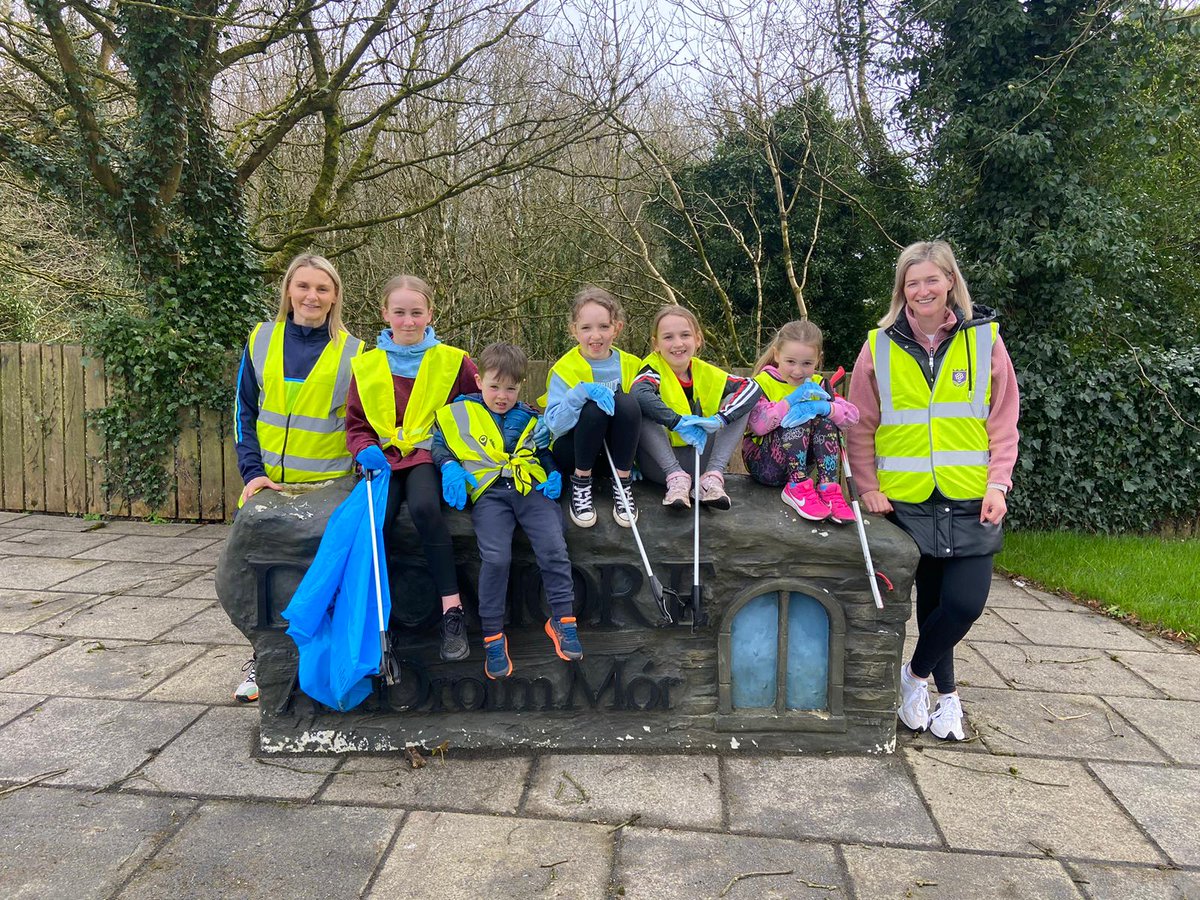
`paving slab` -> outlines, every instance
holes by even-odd
[[[121,894],[121,898],[241,898],[329,900],[360,896],[395,832],[401,813],[387,810],[277,804],[250,804],[217,801],[206,803],[132,880]]]
[[[340,760],[332,757],[307,757],[289,756],[285,759],[263,759],[248,755],[257,735],[258,711],[253,705],[235,708],[212,708],[169,746],[131,782],[131,786],[195,796],[305,800],[313,796]]]
[[[26,590],[0,590],[0,632],[13,633],[24,631],[70,611],[81,609],[95,601],[95,597],[73,593]]]
[[[182,523],[160,523],[131,520],[118,520],[106,521],[102,530],[107,533],[161,537],[175,537],[187,534],[190,537],[197,537],[198,526],[194,524]]]
[[[101,563],[94,561],[44,558],[32,564],[28,558],[11,556],[0,560],[0,584],[6,591],[19,589],[36,590],[44,590],[62,581],[98,567]]]
[[[913,897],[922,900],[960,900],[964,898],[1003,898],[1010,900],[1080,900],[1082,895],[1062,866],[1051,859],[1025,859],[1009,857],[858,846],[848,846],[843,851],[857,895],[863,898],[894,898]]]
[[[986,603],[991,607],[1036,609],[1040,610],[1049,608],[1039,598],[1022,584],[1010,580],[1002,576],[997,576],[993,579]]]
[[[1200,866],[1200,818],[1197,814],[1197,800],[1200,796],[1200,771],[1165,767],[1122,765],[1111,763],[1095,763],[1090,766],[1101,780],[1175,863],[1195,867]]]
[[[964,709],[991,752],[1003,754],[1032,754],[1065,758],[1165,762],[1163,754],[1134,729],[1120,719],[1097,697],[1083,694],[1062,694],[1045,692],[992,691],[980,689],[962,693]]]
[[[1080,606],[1074,612],[1001,609],[996,612],[1021,633],[1033,642],[1052,646],[1077,647],[1116,650],[1151,650],[1155,646],[1136,630]]]
[[[30,635],[21,635],[0,633],[0,678],[7,676],[32,662],[65,646],[66,640]],[[0,681],[0,691],[7,690]]]
[[[731,900],[813,898],[847,897],[845,878],[831,845],[775,839],[630,827],[624,830],[617,851],[617,860],[613,879],[615,889],[631,900],[695,900],[699,898],[727,897]],[[780,874],[739,880],[730,885],[736,876],[752,872],[775,872]]]
[[[527,813],[569,819],[620,823],[636,815],[640,824],[715,828],[721,824],[720,773],[717,757],[690,755],[605,755],[549,755],[538,760],[525,809]]]
[[[200,648],[178,644],[157,644],[149,645],[120,641],[79,640],[1,680],[0,691],[114,699],[135,699],[199,655]]]
[[[21,781],[49,771],[67,769],[65,773],[50,779],[46,783],[102,788],[126,776],[190,723],[204,708],[195,705],[70,698],[51,698],[0,729],[0,778]]]
[[[1159,650],[1152,652],[1126,651],[1116,654],[1118,661],[1141,677],[1152,683],[1171,699],[1200,700],[1200,652],[1176,653]]]
[[[28,520],[30,517],[27,513],[17,512],[0,511],[0,525],[7,525],[22,520]]]
[[[492,758],[457,758],[452,749],[445,758],[433,757],[424,768],[414,769],[400,754],[350,757],[332,778],[321,796],[322,801],[341,803],[512,815],[516,812],[533,761],[527,756]]]
[[[224,540],[218,540],[205,547],[177,561],[187,564],[214,567],[218,564],[224,545]]]
[[[778,836],[808,837],[823,840],[905,843],[915,845],[940,845],[939,838],[906,770],[897,758],[819,757],[787,757],[778,759],[758,758],[726,759],[725,764],[725,788],[729,810],[730,830]]]
[[[123,881],[150,855],[195,803],[184,799],[91,794],[74,791],[29,788],[4,799],[0,829],[0,885],[7,900],[59,897],[80,900],[110,897]]]
[[[239,646],[221,646],[203,650],[202,654],[165,681],[152,687],[145,696],[146,700],[181,702],[195,702],[213,706],[236,705],[232,694],[243,677],[241,668],[251,654],[247,645]]]
[[[200,538],[200,537],[223,541],[228,537],[232,529],[232,524],[216,524],[210,523],[197,526],[196,531],[189,536]]]
[[[55,590],[115,595],[122,594],[164,596],[193,580],[205,570],[197,567],[168,564],[150,565],[143,562],[110,562],[101,564],[85,573],[55,584]]]
[[[985,608],[984,612],[972,625],[969,632],[969,637],[973,643],[988,641],[1000,641],[1014,643],[1028,643],[1030,639],[1027,635],[1017,630],[1002,616],[1002,611],[995,609]]]
[[[563,898],[567,900],[600,900],[607,897],[613,854],[613,838],[607,827],[580,823],[491,817],[453,813],[420,811],[409,813],[368,897],[390,900],[472,900],[483,897],[529,900],[536,898]],[[464,854],[470,858],[470,865],[464,865]],[[448,848],[460,848],[458,852],[448,852]]]
[[[1153,645],[1161,651],[1174,654],[1195,654],[1200,648],[1196,644],[1183,642],[1166,638],[1155,634],[1147,634],[1146,637]]]
[[[1033,646],[1017,644],[981,643],[977,649],[1017,690],[1164,698],[1163,692],[1136,675],[1114,658],[1116,652],[1074,647],[1057,647],[1040,644]]]
[[[19,523],[32,529],[68,532],[88,532],[95,528],[99,522],[78,517],[38,513],[4,513],[21,519]]]
[[[179,537],[175,538],[140,536],[107,537],[104,544],[82,552],[69,554],[81,558],[102,560],[143,562],[156,564],[178,562],[212,544],[211,538],[199,538]]]
[[[1194,900],[1200,896],[1200,873],[1142,867],[1118,866],[1091,864],[1074,864],[1082,882],[1092,900]]]
[[[187,600],[186,603],[201,603],[206,604],[199,612],[162,635],[162,640],[207,644],[241,644],[246,647],[248,654],[250,645],[244,634],[232,624],[228,615],[220,605],[211,601]],[[172,602],[173,598],[161,602]]]
[[[81,553],[98,548],[105,544],[119,540],[116,536],[91,533],[76,533],[41,529],[15,534],[5,540],[0,540],[0,554],[18,556],[62,558],[75,556]],[[103,559],[104,557],[90,557]]]
[[[218,600],[215,584],[215,572],[211,570],[200,568],[201,574],[176,589],[165,593],[169,597],[176,597]]]
[[[982,652],[982,648],[1001,646],[1008,647],[1013,645],[982,642],[978,648],[965,640],[956,646],[954,652],[955,683],[964,688],[972,688],[981,687],[985,688],[1006,689],[1010,687],[1000,675],[991,666]]]
[[[210,605],[209,601],[128,596],[116,596],[72,610],[39,625],[37,630],[49,634],[60,634],[103,639],[154,639],[173,626],[183,622]]]
[[[30,695],[0,693],[0,726],[6,724],[28,710],[41,703],[44,698]]]
[[[1095,860],[1159,863],[1166,861],[1079,762],[957,753],[952,750],[903,751],[913,770],[916,781],[951,849],[1014,853],[1039,857],[1047,851],[1059,857],[1076,857]]]
[[[1108,700],[1109,704],[1174,760],[1183,764],[1200,765],[1200,702],[1177,700],[1143,700],[1115,697]]]

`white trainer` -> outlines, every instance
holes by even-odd
[[[908,664],[904,664],[900,672],[900,701],[898,715],[903,724],[913,731],[922,732],[928,728],[930,719],[929,702],[929,690],[927,681],[911,674]]]
[[[963,726],[963,712],[959,696],[956,692],[940,697],[936,707],[930,719],[929,729],[931,733],[939,739],[960,741],[965,740],[965,734]]]

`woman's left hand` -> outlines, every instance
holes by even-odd
[[[996,488],[988,488],[983,499],[980,519],[981,523],[999,525],[1006,514],[1007,510],[1006,496],[1004,492]]]

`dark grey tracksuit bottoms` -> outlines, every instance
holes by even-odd
[[[472,516],[481,559],[478,593],[480,616],[485,637],[503,631],[506,599],[512,555],[512,543],[515,527],[519,524],[529,539],[537,561],[551,611],[556,618],[573,615],[573,579],[564,533],[564,523],[560,505],[533,489],[522,495],[509,478],[499,478],[473,503]]]

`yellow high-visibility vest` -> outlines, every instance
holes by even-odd
[[[881,418],[875,437],[876,466],[881,490],[891,499],[913,503],[927,500],[936,488],[948,499],[976,499],[985,496],[990,452],[986,424],[990,410],[992,349],[998,333],[998,323],[956,331],[944,355],[932,390],[920,363],[878,328],[868,334],[880,398]]]
[[[703,416],[712,416],[719,410],[729,375],[722,370],[697,358],[692,358],[690,365],[693,382],[693,396],[698,402]],[[683,387],[665,359],[655,350],[642,361],[643,366],[651,366],[660,376],[660,396],[666,405],[680,415],[693,415],[693,410],[689,405]],[[672,446],[680,447],[685,445],[684,439],[669,430],[668,434]]]
[[[558,375],[569,389],[580,383],[594,381],[592,365],[582,354],[577,345],[555,362],[547,376],[547,392],[553,375]],[[637,357],[613,347],[612,350],[619,355],[621,374],[621,389],[628,393],[642,365]],[[545,393],[538,400],[538,404],[543,410],[549,395]]]
[[[342,330],[325,348],[298,390],[285,381],[283,363],[285,322],[263,322],[254,327],[247,341],[259,391],[259,405],[256,430],[265,472],[273,481],[288,483],[309,483],[342,476],[351,471],[354,462],[347,451],[345,433],[345,409],[353,362],[362,351],[362,341]]]
[[[438,343],[425,351],[401,423],[397,414],[394,383],[385,350],[376,348],[353,360],[354,378],[367,420],[379,437],[383,448],[397,447],[404,457],[419,449],[429,449],[432,444],[432,428],[436,411],[447,403],[467,353],[461,349]]]
[[[526,494],[533,486],[546,480],[547,474],[537,458],[537,448],[532,437],[538,419],[532,416],[518,439],[514,450],[511,454],[505,451],[503,435],[491,413],[484,404],[473,401],[457,401],[438,410],[435,417],[447,446],[467,472],[474,476],[478,487],[467,489],[473,502],[499,477],[512,478],[519,493]]]

